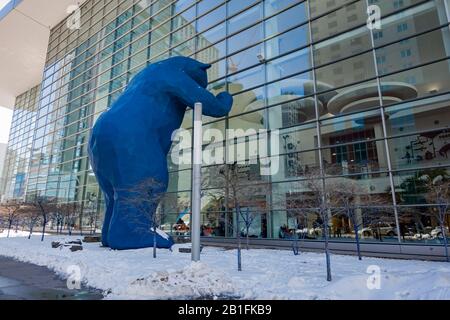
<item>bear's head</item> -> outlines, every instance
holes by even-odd
[[[187,75],[199,84],[202,88],[206,88],[208,84],[207,70],[212,66],[209,64],[205,64],[191,58],[179,56],[173,57],[168,59],[163,62],[169,65],[174,68],[186,73]]]

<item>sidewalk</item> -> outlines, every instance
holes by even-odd
[[[26,263],[19,262],[12,259],[0,256],[0,300],[98,300],[103,298],[102,293],[93,290],[82,288],[82,290],[69,290],[66,285],[66,281],[59,279],[53,272],[46,268]]]

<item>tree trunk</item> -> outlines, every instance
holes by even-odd
[[[246,250],[249,250],[249,228],[247,228],[246,231]]]
[[[10,232],[12,225],[12,220],[10,220],[8,225],[8,229],[7,238],[11,237],[10,236]]]
[[[31,239],[32,234],[33,230],[33,226],[31,226],[29,232],[28,240],[29,239]]]
[[[47,221],[45,217],[44,218],[42,232],[41,238],[41,242],[45,241],[44,240],[45,232]]]
[[[64,228],[65,220],[64,222],[64,217],[62,217],[60,223],[60,234],[62,234]]]
[[[444,247],[446,259],[447,262],[450,262],[448,248],[447,233],[445,227],[445,221],[441,221],[440,226],[443,238],[444,243]]]
[[[80,214],[79,221],[80,235],[81,236],[83,235],[82,224],[82,218],[83,220],[82,215],[83,214]]]
[[[328,213],[326,212],[324,216],[326,215],[326,217],[324,220],[324,227],[325,247],[326,263],[327,277],[327,281],[332,281],[331,268],[331,264],[329,248],[329,239],[328,220]]]
[[[355,238],[357,250],[358,259],[361,260],[362,260],[360,249],[360,244],[359,235],[358,233],[359,229],[357,224],[355,220],[356,220],[352,214],[352,218],[351,218],[355,234]]]
[[[156,230],[154,227],[154,234],[153,238],[154,242],[153,247],[153,258],[156,258],[156,248],[157,250],[156,240],[157,236],[156,238]]]
[[[299,242],[298,238],[294,232],[293,238],[292,247],[294,255],[298,255],[299,253]]]
[[[235,199],[236,221],[237,231],[236,229],[237,235],[238,244],[237,253],[238,271],[242,271],[242,265],[241,248],[241,244],[240,225],[240,207]],[[235,198],[236,199],[236,192],[234,192],[234,196]]]
[[[94,219],[94,235],[96,233],[97,225],[97,214],[96,212]]]

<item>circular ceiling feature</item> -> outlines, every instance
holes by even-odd
[[[300,122],[303,122],[312,119],[316,118],[314,97],[303,98],[293,95],[281,95],[269,99],[269,105],[280,105],[284,114],[291,112],[294,117],[298,117]],[[259,100],[250,104],[245,108],[245,112],[251,112],[258,109],[264,108],[264,100]],[[253,120],[254,118],[253,114],[260,114],[262,117],[264,110],[260,110],[260,112],[256,112],[244,114],[240,117],[248,121],[250,115]],[[318,103],[319,114],[321,115],[325,114],[325,109],[322,103],[319,100]]]
[[[353,102],[343,107],[340,112],[341,114],[354,112],[363,111],[374,108],[380,106],[380,100],[377,96],[372,98],[368,98]],[[398,98],[394,97],[383,97],[383,105],[391,104],[401,102],[402,100]]]
[[[347,113],[351,110],[358,111],[367,109],[379,105],[378,90],[378,86],[376,82],[357,85],[342,91],[331,99],[328,104],[328,111],[333,114]],[[410,84],[398,82],[386,82],[382,84],[383,101],[385,104],[399,102],[416,97],[417,97],[417,89]]]

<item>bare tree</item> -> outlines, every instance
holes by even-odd
[[[300,249],[304,241],[308,234],[308,228],[309,214],[308,210],[305,205],[306,201],[308,201],[307,197],[305,197],[305,194],[299,193],[290,193],[288,198],[286,202],[286,208],[287,218],[295,220],[296,227],[290,237],[292,240],[292,248],[294,255],[298,255],[300,253]]]
[[[29,232],[28,239],[31,239],[31,237],[33,233],[34,228],[38,223],[41,217],[40,210],[36,207],[34,203],[24,203],[24,204],[21,210],[21,215],[27,226]]]
[[[153,258],[156,258],[157,241],[157,236],[158,228],[162,219],[162,210],[158,211],[158,204],[163,200],[165,193],[161,191],[164,190],[164,185],[153,178],[148,178],[132,187],[125,190],[130,196],[126,200],[124,204],[133,208],[150,219],[146,221],[137,220],[133,222],[138,226],[136,231],[146,234],[153,232]],[[150,225],[146,222],[150,220]]]
[[[8,201],[0,206],[0,210],[1,215],[6,217],[8,231],[7,233],[7,237],[8,239],[10,235],[10,231],[12,227],[16,222],[17,225],[20,215],[20,210],[23,204],[21,202],[14,200],[10,200],[12,201]]]
[[[80,236],[83,236],[83,226],[84,212],[85,210],[84,206],[84,202],[82,202],[80,203],[79,204],[78,218],[79,230]]]
[[[90,228],[91,230],[90,234],[95,234],[96,230],[97,230],[98,210],[99,198],[95,195],[91,195],[88,200],[88,204],[87,213],[89,221]]]
[[[326,187],[323,174],[321,169],[310,168],[305,175],[307,179],[304,183],[310,194],[310,199],[306,202],[312,211],[316,213],[319,219],[315,222],[321,226],[324,240],[326,263],[327,282],[332,280],[331,267],[331,263],[329,247],[329,241],[330,223],[331,213],[329,200],[330,196],[329,191]]]
[[[67,228],[69,236],[73,235],[72,234],[72,231],[75,224],[76,219],[78,216],[80,210],[80,206],[77,202],[73,202],[71,203],[64,203],[58,204],[56,210],[58,210],[60,213],[62,217],[61,227],[65,225],[67,226]]]
[[[449,213],[450,203],[449,199],[450,197],[450,180],[448,176],[440,175],[433,178],[428,175],[423,175],[420,179],[426,182],[427,190],[426,198],[428,202],[434,204],[434,206],[430,211],[431,213],[438,222],[439,226],[443,239],[446,258],[446,262],[450,262],[448,248],[448,243],[447,236],[450,231],[446,225],[446,220]]]
[[[47,224],[48,224],[51,213],[57,210],[56,206],[56,202],[55,199],[44,197],[38,196],[37,195],[32,203],[32,205],[39,209],[40,215],[41,215],[42,229],[41,241],[44,241],[45,233]]]
[[[359,200],[366,194],[367,195],[369,191],[364,189],[354,180],[346,178],[340,178],[338,179],[333,179],[333,181],[327,182],[327,188],[330,194],[330,202],[333,208],[337,213],[344,214],[350,221],[352,225],[355,237],[358,259],[362,261],[360,245],[359,229],[362,223],[362,219],[357,218],[362,216],[358,215],[358,211],[360,211],[361,204]]]
[[[254,207],[251,208],[247,207],[244,210],[241,206],[241,209],[239,213],[244,225],[245,232],[244,236],[246,237],[246,249],[249,250],[249,241],[251,228],[255,220],[259,217],[266,212],[266,208],[262,208]]]
[[[54,208],[54,210],[51,214],[51,218],[53,222],[53,224],[56,224],[56,233],[59,234],[62,232],[63,220],[63,215],[60,210],[60,207],[57,203]]]
[[[270,192],[270,185],[265,181],[252,178],[245,171],[245,166],[234,163],[215,167],[214,170],[218,170],[217,174],[209,174],[214,177],[215,183],[219,185],[227,206],[226,210],[231,207],[236,215],[236,227],[235,231],[237,239],[237,257],[238,271],[242,271],[242,233],[241,220],[243,220],[247,246],[248,249],[249,245],[250,229],[256,218],[266,212],[270,209],[267,203],[266,197]]]

